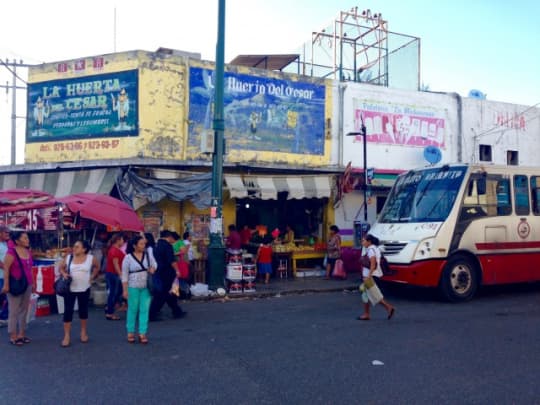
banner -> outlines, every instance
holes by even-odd
[[[325,86],[312,83],[250,75],[231,72],[224,72],[224,101],[225,135],[227,142],[227,148],[243,150],[272,151],[276,152],[324,155],[325,117]],[[200,148],[201,140],[213,132],[214,71],[197,67],[190,67],[189,145],[194,151]]]
[[[28,84],[28,89],[26,139],[27,143],[56,141],[105,137],[134,136],[138,135],[138,70],[120,72]]]
[[[445,149],[445,114],[444,110],[426,106],[415,106],[377,101],[354,99],[354,108],[355,131],[360,131],[362,119],[367,130],[367,142],[421,147],[432,146]],[[357,136],[355,140],[361,142],[363,137]]]

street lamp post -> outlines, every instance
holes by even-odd
[[[212,190],[210,220],[210,230],[209,263],[210,268],[209,277],[209,283],[210,288],[217,288],[223,286],[224,280],[224,268],[225,264],[223,238],[223,219],[222,215],[223,175],[224,131],[225,127],[224,122],[224,55],[225,29],[225,0],[219,0],[218,13],[218,27],[216,51],[215,78],[214,119],[213,118],[214,140],[214,147],[212,159]]]
[[[362,136],[363,140],[363,172],[364,176],[363,195],[364,221],[366,225],[368,222],[368,218],[367,211],[368,207],[367,200],[367,187],[368,183],[367,162],[367,141],[366,128],[362,118],[361,128],[361,132],[350,132],[345,135],[348,136]]]

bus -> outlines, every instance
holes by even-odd
[[[491,285],[540,281],[540,168],[462,164],[445,164],[408,171],[398,176],[385,204],[370,232],[381,240],[381,248],[392,270],[382,278],[387,281],[425,287],[437,287],[446,300],[455,302],[470,300],[481,285]]]

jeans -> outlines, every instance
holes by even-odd
[[[139,334],[146,334],[148,329],[149,313],[150,305],[152,298],[148,288],[136,288],[128,287],[128,306],[126,320],[127,333],[135,333],[136,323],[138,314],[139,328]]]
[[[0,320],[7,320],[8,318],[8,303],[6,294],[0,294]],[[4,282],[4,278],[0,279],[0,290],[3,288]]]
[[[113,273],[107,272],[106,275],[106,281],[108,292],[107,306],[106,313],[108,315],[112,315],[115,311],[115,307],[117,303],[121,303],[122,297],[122,286],[121,281],[118,275]]]

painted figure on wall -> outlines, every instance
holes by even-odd
[[[43,127],[44,119],[49,117],[50,107],[47,100],[44,101],[41,97],[38,97],[34,107],[33,114],[37,130],[40,131]]]
[[[118,125],[114,130],[125,130],[130,128],[126,121],[129,113],[129,101],[128,96],[125,90],[126,89],[122,89],[119,94],[117,100],[113,94],[111,94],[112,104],[113,111],[116,111],[118,116]]]

